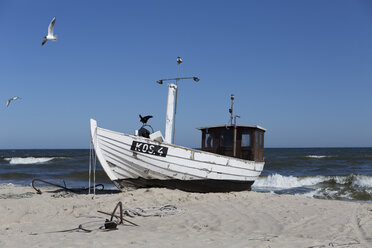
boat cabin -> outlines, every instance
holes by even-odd
[[[202,127],[197,129],[202,130],[202,139],[201,150],[232,157],[259,162],[264,162],[264,133],[267,130],[259,126],[229,125],[218,126]]]

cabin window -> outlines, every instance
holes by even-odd
[[[214,137],[211,135],[213,134],[207,133],[206,132],[205,145],[204,144],[205,148],[213,148],[214,144]]]
[[[263,133],[261,133],[260,136],[260,147],[263,148]]]
[[[244,147],[250,147],[251,145],[251,135],[248,133],[243,133],[242,136],[242,142],[241,146]]]
[[[233,145],[233,129],[226,129],[222,131],[220,135],[220,147],[232,147]]]
[[[260,133],[256,132],[256,147],[259,147],[259,137]]]

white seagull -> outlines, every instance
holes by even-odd
[[[7,108],[11,102],[11,101],[19,99],[23,99],[17,96],[16,96],[12,98],[7,101],[6,106]]]
[[[56,20],[55,16],[50,23],[48,27],[48,35],[44,37],[44,40],[43,40],[41,45],[43,46],[48,40],[56,41],[58,37],[56,34],[55,36],[53,32],[55,22]]]

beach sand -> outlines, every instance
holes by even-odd
[[[39,195],[30,187],[0,186],[0,247],[147,247],[316,247],[372,247],[372,203],[363,203],[302,198],[296,196],[249,192],[199,194],[159,188],[140,189],[123,192],[108,192],[97,194],[93,200],[92,195],[67,193],[51,188],[42,188],[43,193]],[[118,225],[118,230],[106,231],[100,229],[104,224],[105,219],[110,217],[96,211],[112,212],[119,201],[123,203],[123,209],[157,207],[170,204],[177,207],[178,211],[165,216],[135,217],[124,216],[124,218],[138,225],[134,226],[127,222],[123,225]],[[58,232],[76,228],[81,224],[84,229],[93,230],[89,233],[79,229],[66,232]]]

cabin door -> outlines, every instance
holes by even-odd
[[[263,132],[259,132],[257,131],[255,136],[255,141],[254,158],[255,156],[254,160],[258,162],[263,162],[264,160],[264,134]]]

